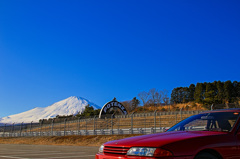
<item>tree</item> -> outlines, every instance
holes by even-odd
[[[188,87],[178,87],[174,89],[173,90],[171,96],[171,102],[174,103],[185,103],[189,101],[189,91]]]
[[[174,104],[178,103],[178,89],[176,88],[175,87],[172,91],[171,96],[171,100],[170,100],[172,104]]]
[[[149,94],[150,98],[148,101],[148,104],[151,106],[156,106],[157,105],[156,102],[156,98],[158,95],[158,93],[155,88],[153,88],[149,90]]]
[[[121,102],[128,111],[128,112],[132,112],[133,111],[139,106],[140,102],[135,96],[131,101],[125,101]]]
[[[134,97],[131,102],[131,107],[132,111],[131,109],[132,112],[134,110],[139,106],[140,102],[136,97]]]
[[[231,81],[226,81],[224,84],[224,98],[226,103],[230,103],[232,100],[233,85]]]
[[[224,87],[223,89],[224,83],[220,81],[217,81],[216,85],[217,89],[216,87],[217,90],[215,100],[216,98],[216,103],[220,104],[224,103]]]
[[[159,91],[155,93],[156,98],[155,96],[156,103],[159,107],[160,106],[162,101],[163,101],[164,96],[164,92],[163,91]]]
[[[211,104],[215,103],[215,98],[216,94],[214,84],[212,83],[207,83],[206,86],[206,90],[204,96],[205,96],[204,103],[207,104]]]
[[[138,95],[138,97],[142,100],[143,104],[143,106],[145,106],[147,102],[149,94],[147,92],[143,91],[142,93],[141,91]]]
[[[168,105],[170,101],[169,98],[168,94],[168,90],[164,89],[162,92],[161,90],[162,94],[162,100],[165,105]]]
[[[85,108],[85,109],[80,115],[80,117],[89,117],[97,115],[99,115],[100,111],[100,109],[94,110],[94,108],[88,104]]]
[[[234,102],[238,102],[240,99],[240,82],[234,81],[233,84],[233,96]]]
[[[187,87],[182,87],[183,96],[182,103],[186,103],[189,102],[189,88]]]
[[[192,84],[189,86],[189,95],[188,100],[190,101],[194,101],[194,98],[195,86],[196,85]]]
[[[195,101],[199,103],[203,103],[205,90],[204,88],[204,84],[202,83],[197,83],[195,90],[194,97]]]

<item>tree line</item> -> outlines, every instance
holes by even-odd
[[[169,104],[170,100],[168,96],[168,91],[166,90],[159,90],[159,91],[154,88],[151,89],[147,92],[144,91],[139,93],[138,96],[142,101],[143,105],[144,106],[148,106],[146,107],[152,106],[156,106],[154,107],[158,106],[165,105]]]
[[[228,80],[230,81],[223,82],[219,81],[215,81],[211,83],[210,82],[198,83],[196,85],[192,84],[188,87],[178,87],[173,89],[171,95],[171,103],[175,104],[180,103],[194,102],[208,105],[211,104],[218,104],[235,103],[240,101],[240,82],[236,81],[232,81]]]

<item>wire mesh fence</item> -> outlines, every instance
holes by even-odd
[[[100,119],[96,116],[89,118],[84,119],[82,118],[67,118],[47,120],[41,120],[37,123],[29,123],[7,124],[3,125],[5,126],[0,126],[0,137],[13,137],[36,136],[55,136],[78,135],[102,135],[125,134],[148,134],[162,132],[166,129],[174,125],[180,121],[188,117],[198,113],[201,111],[187,111],[165,112],[159,112],[155,111],[150,113],[135,113],[128,115],[116,115],[106,116]]]

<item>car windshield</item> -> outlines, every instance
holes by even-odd
[[[205,113],[192,116],[182,121],[169,129],[168,132],[171,131],[219,131],[230,132],[238,118],[239,114],[238,112],[214,112],[212,113]]]

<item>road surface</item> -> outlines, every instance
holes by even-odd
[[[0,159],[94,159],[96,154],[98,150],[98,147],[77,146],[61,146],[41,145],[24,145],[4,144],[0,144]]]

